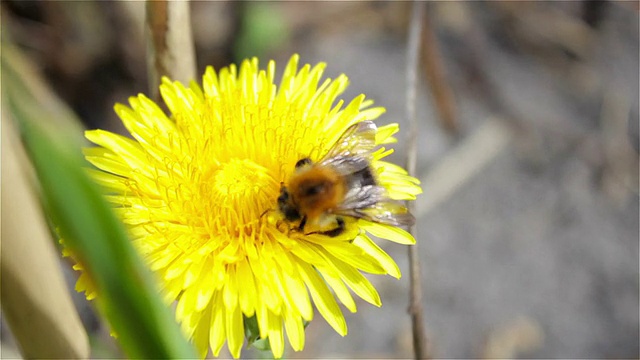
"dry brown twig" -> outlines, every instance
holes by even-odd
[[[425,4],[420,1],[415,1],[412,6],[412,15],[409,32],[407,55],[407,83],[406,104],[407,118],[409,126],[407,161],[407,170],[412,177],[416,172],[417,152],[416,147],[418,128],[416,116],[416,103],[417,79],[421,32],[421,28],[425,12]],[[421,282],[418,246],[418,240],[415,245],[409,247],[410,277],[410,298],[409,311],[412,322],[412,328],[414,352],[414,358],[419,359],[429,358],[428,346],[424,323]],[[409,230],[416,237],[415,226],[411,226]],[[411,211],[413,206],[410,201],[408,205]]]
[[[433,31],[429,17],[426,11],[426,4],[425,9],[422,14],[422,21],[420,38],[420,53],[424,75],[432,95],[434,105],[438,113],[438,117],[443,128],[450,134],[456,135],[459,131],[456,106],[453,90],[447,80],[441,52],[438,47],[437,39]]]
[[[149,78],[150,92],[153,99],[159,100],[159,87],[162,76],[167,76],[171,79],[180,81],[186,84],[195,79],[196,75],[196,69],[194,47],[189,11],[189,1],[148,0],[146,4],[147,65]]]

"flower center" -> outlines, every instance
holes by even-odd
[[[262,212],[273,206],[277,197],[278,184],[266,168],[250,160],[235,158],[217,168],[212,176],[212,183],[210,183],[211,193],[212,216],[216,219],[217,230],[239,235],[253,235],[258,228]]]

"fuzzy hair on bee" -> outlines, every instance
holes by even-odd
[[[315,163],[309,158],[302,158],[295,165],[294,171],[286,184],[282,183],[278,200],[278,209],[286,222],[297,224],[296,230],[304,232],[306,226],[310,225],[316,229],[323,229],[315,232],[334,237],[342,234],[346,227],[345,218],[365,219],[370,221],[398,226],[409,226],[414,224],[415,219],[402,204],[388,197],[386,189],[378,183],[371,165],[373,151],[375,147],[376,125],[370,121],[362,121],[351,126],[345,131],[322,159]]]

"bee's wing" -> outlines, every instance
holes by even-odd
[[[345,131],[328,152],[318,163],[322,166],[331,166],[338,170],[343,175],[351,174],[365,168],[370,163],[370,154],[375,146],[375,137],[377,129],[376,125],[371,121],[362,121],[351,126]]]
[[[415,217],[410,213],[406,207],[399,202],[387,198],[386,200],[378,202],[375,206],[357,211],[362,214],[361,218],[375,222],[397,226],[411,226],[415,224]]]
[[[360,218],[380,223],[398,226],[412,226],[415,222],[415,218],[409,212],[407,208],[399,202],[388,198],[385,189],[378,185],[367,185],[360,187],[354,187],[348,191],[343,202],[338,207],[334,212],[335,214]]]
[[[386,199],[386,191],[382,186],[376,185],[366,185],[364,186],[355,186],[348,190],[348,191],[345,195],[344,199],[338,207],[339,210],[346,210],[368,208],[385,199]]]

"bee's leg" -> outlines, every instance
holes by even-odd
[[[337,227],[334,229],[326,231],[320,232],[322,234],[326,235],[330,237],[335,237],[343,233],[345,229],[345,224],[344,220],[340,217],[336,217]]]
[[[307,220],[307,217],[305,216],[303,216],[298,227],[298,229],[299,231],[304,233],[304,228],[306,224]]]

